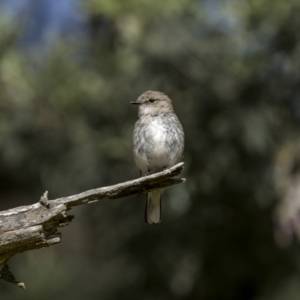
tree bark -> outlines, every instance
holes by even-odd
[[[58,232],[58,228],[68,225],[75,216],[67,215],[67,211],[71,209],[72,207],[97,201],[107,197],[111,199],[121,198],[138,194],[143,194],[156,189],[184,182],[185,178],[172,178],[181,173],[185,163],[180,163],[170,168],[158,173],[110,186],[86,191],[72,196],[60,198],[53,200],[48,200],[48,192],[45,192],[37,204],[19,207],[0,212],[0,278],[11,283],[15,284],[24,289],[26,284],[16,281],[7,264],[8,260],[14,255],[28,250],[37,249],[60,243],[62,234]]]

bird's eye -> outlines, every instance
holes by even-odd
[[[155,100],[156,99],[149,99],[149,102],[153,103]]]

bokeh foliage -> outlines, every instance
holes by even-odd
[[[119,200],[107,200],[74,210],[76,217],[71,226],[65,230],[62,245],[16,257],[12,266],[15,275],[26,282],[29,289],[23,292],[0,282],[4,299],[63,299],[196,299],[200,300],[299,299],[299,247],[294,243],[285,248],[274,237],[275,228],[274,213],[297,169],[297,151],[293,150],[298,144],[300,108],[300,72],[299,5],[297,1],[217,0],[152,1],[88,0],[79,2],[79,8],[85,16],[85,29],[51,37],[51,43],[45,38],[37,43],[23,42],[29,18],[18,18],[8,21],[4,14],[0,19],[1,26],[0,37],[0,156],[1,210],[36,202],[46,189],[52,198],[72,194],[88,189],[121,182],[139,176],[132,157],[131,135],[137,112],[128,103],[148,89],[163,91],[171,97],[186,134],[186,147],[184,156],[186,184],[168,189],[164,197],[162,225],[146,226],[143,222],[143,196]]]

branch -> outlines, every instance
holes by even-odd
[[[156,189],[165,187],[180,183],[185,182],[185,178],[172,178],[180,174],[184,167],[184,163],[180,163],[172,167],[161,172],[122,183],[111,186],[90,190],[72,196],[60,198],[53,200],[48,200],[48,192],[44,193],[39,202],[32,205],[19,207],[0,212],[0,278],[25,289],[24,283],[17,282],[8,267],[7,262],[13,255],[29,250],[45,247],[60,243],[62,234],[57,231],[58,227],[62,227],[68,225],[74,217],[65,213],[75,206],[95,202],[103,198],[115,199],[139,194],[143,194]]]

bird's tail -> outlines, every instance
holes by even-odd
[[[163,191],[163,189],[157,189],[147,194],[146,205],[145,217],[145,221],[149,224],[159,224],[161,221],[161,198]]]

